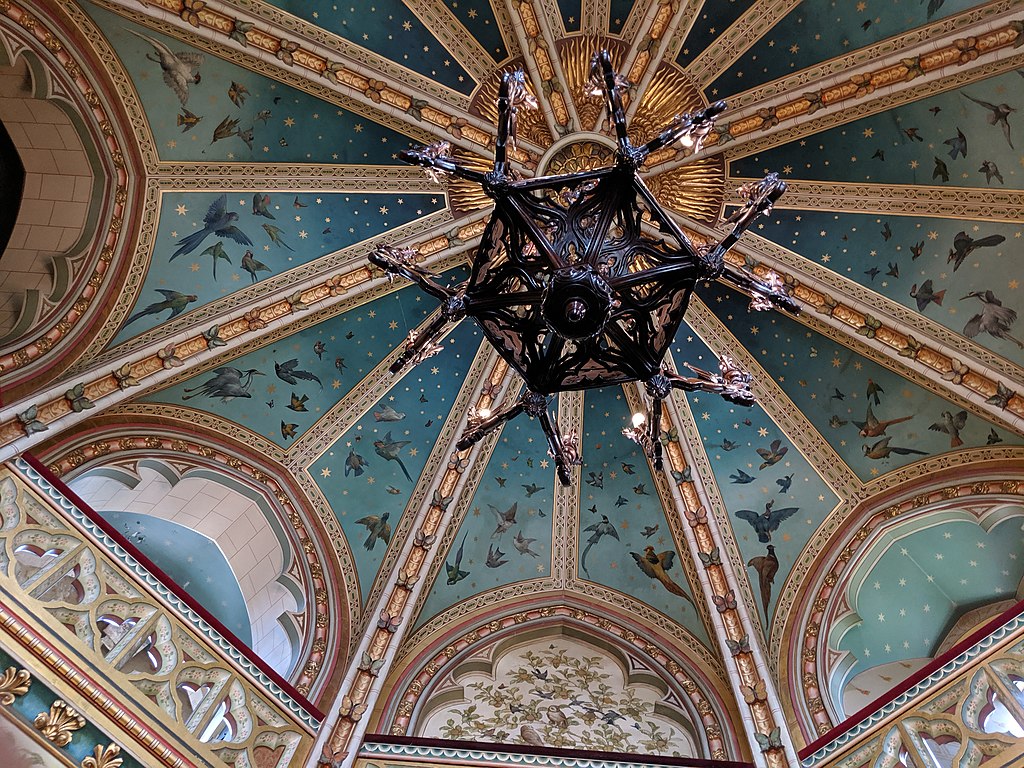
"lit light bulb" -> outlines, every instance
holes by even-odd
[[[492,415],[492,411],[488,408],[481,408],[478,412],[478,416],[483,419],[488,419]]]
[[[644,414],[639,412],[637,412],[632,415],[631,420],[633,427],[637,428],[641,426],[646,422],[646,418]]]
[[[679,140],[682,146],[689,148],[693,147],[695,143],[695,140],[692,134],[688,132],[682,135]]]

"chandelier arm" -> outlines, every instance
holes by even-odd
[[[471,417],[467,428],[456,444],[456,448],[461,451],[469,448],[502,424],[509,421],[525,411],[526,402],[523,396],[518,401],[486,418],[482,419]]]
[[[801,313],[801,307],[792,297],[785,285],[780,282],[766,282],[747,272],[741,271],[727,263],[721,275],[720,279],[739,289],[753,298],[754,309],[762,309],[767,308],[762,303],[767,302],[773,307],[797,315]],[[761,300],[760,304],[757,299]]]
[[[567,454],[565,446],[548,409],[545,405],[542,412],[536,415],[541,425],[549,446],[549,454],[555,462],[558,479],[563,486],[569,486],[571,482],[571,470],[572,460]]]
[[[434,156],[431,152],[423,150],[408,149],[398,152],[399,160],[444,174],[449,174],[472,181],[483,186],[488,180],[488,174],[478,170],[461,165],[451,157],[445,156]]]
[[[442,311],[419,332],[414,331],[410,333],[405,345],[405,349],[389,368],[389,372],[394,375],[400,372],[407,366],[417,364],[441,351],[442,347],[436,341],[445,335],[455,325],[461,321],[462,317],[453,318],[449,313]]]
[[[691,151],[696,152],[701,148],[704,140],[714,127],[715,118],[727,108],[726,101],[717,101],[701,111],[694,114],[686,113],[676,117],[675,121],[668,126],[654,138],[636,150],[637,155],[643,160],[652,153],[679,140],[683,140]]]
[[[507,145],[510,140],[515,146],[515,107],[511,104],[510,93],[510,84],[513,74],[506,71],[501,80],[497,101],[498,114],[497,119],[493,171],[494,175],[504,178],[508,173],[507,152]]]
[[[564,182],[584,182],[599,179],[608,175],[608,168],[600,168],[581,172],[535,177],[514,182],[510,187],[518,191],[532,191],[536,189],[543,189],[556,186]]]
[[[626,119],[616,74],[613,68],[609,52],[602,49],[597,55],[602,69],[604,90],[605,91],[608,113],[614,123],[620,154],[620,160],[627,160],[633,157],[634,150],[627,133]]]
[[[535,305],[540,302],[543,294],[541,290],[534,290],[494,295],[467,297],[465,306],[468,314],[472,315],[483,312],[520,306]]]
[[[368,259],[371,263],[387,272],[390,277],[399,276],[414,282],[426,293],[442,301],[448,301],[459,296],[461,292],[461,286],[457,291],[438,284],[430,279],[432,274],[413,265],[405,264],[391,258],[384,250],[378,249],[368,254]]]
[[[681,279],[691,283],[701,278],[699,263],[695,257],[684,261],[658,265],[639,272],[627,274],[609,279],[608,283],[614,293],[618,295],[634,287],[656,281],[664,281],[671,278]],[[684,273],[693,271],[698,274],[688,275]]]

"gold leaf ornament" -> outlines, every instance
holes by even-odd
[[[96,745],[93,750],[93,754],[84,758],[81,764],[81,768],[119,768],[123,762],[123,758],[120,757],[120,747],[115,744],[109,744],[105,746],[101,745]]]
[[[40,731],[44,737],[58,746],[63,747],[69,744],[72,740],[74,732],[84,727],[86,722],[82,716],[63,700],[57,699],[50,707],[48,712],[39,713],[33,722],[36,729]]]
[[[28,671],[21,669],[17,669],[13,666],[7,668],[0,677],[0,704],[7,705],[11,705],[17,697],[25,694],[29,689],[31,682],[31,677]]]

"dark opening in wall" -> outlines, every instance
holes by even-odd
[[[19,213],[25,184],[25,170],[18,152],[2,121],[0,121],[0,259],[5,251]]]

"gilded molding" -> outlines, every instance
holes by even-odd
[[[30,334],[33,338],[16,342],[18,346],[6,349],[0,356],[0,371],[10,388],[24,380],[30,370],[40,366],[43,359],[54,360],[60,347],[74,340],[76,329],[96,314],[112,278],[115,253],[124,248],[125,233],[129,228],[122,225],[132,217],[133,209],[129,204],[130,182],[127,157],[129,153],[116,126],[120,123],[111,113],[111,108],[101,96],[106,90],[89,77],[90,68],[81,64],[82,53],[56,32],[60,25],[55,19],[28,11],[25,6],[15,0],[0,4],[0,18],[12,21],[18,26],[2,25],[3,30],[39,56],[40,60],[48,64],[48,76],[61,84],[62,91],[91,130],[95,146],[108,177],[106,199],[89,252],[84,254],[82,270],[66,298],[58,307],[59,315],[45,318]]]
[[[42,712],[37,715],[33,722],[36,729],[47,739],[60,747],[66,746],[72,742],[74,732],[86,726],[86,721],[79,713],[63,700],[58,699],[50,707],[48,712]]]
[[[7,668],[0,677],[0,704],[10,706],[18,697],[27,693],[32,682],[30,673],[24,669],[18,669],[12,666]]]
[[[124,760],[120,756],[120,747],[115,744],[101,745],[97,744],[93,750],[93,754],[85,757],[81,763],[81,768],[120,768]]]

